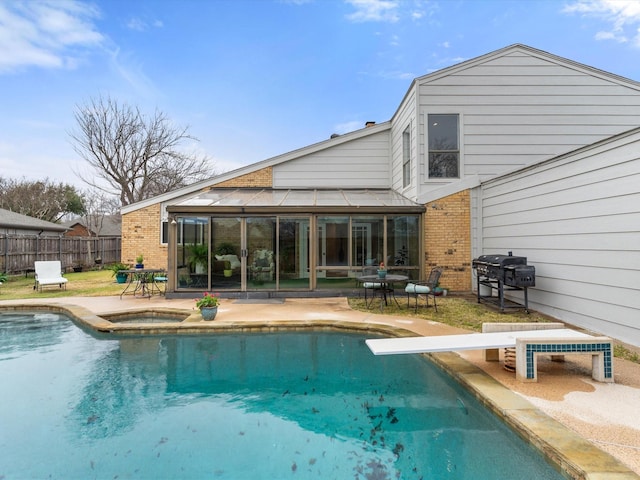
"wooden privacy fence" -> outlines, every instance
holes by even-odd
[[[64,271],[73,267],[91,267],[99,263],[106,264],[121,261],[121,237],[78,237],[23,235],[8,235],[2,234],[0,238],[0,272],[11,273],[29,272],[33,270],[35,261],[46,260],[60,260]]]

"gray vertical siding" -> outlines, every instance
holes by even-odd
[[[611,336],[635,345],[640,345],[640,128],[560,157],[484,183],[476,192],[481,196],[481,218],[479,227],[483,254],[511,252],[515,255],[526,256],[529,263],[536,266],[536,287],[529,290],[530,307],[581,327]]]

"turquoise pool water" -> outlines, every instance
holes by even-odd
[[[533,450],[430,362],[417,355],[374,357],[365,346],[363,334],[314,332],[295,333],[118,338],[95,338],[57,314],[14,315],[0,313],[0,455],[0,479],[48,478],[61,479],[312,479],[563,479]]]

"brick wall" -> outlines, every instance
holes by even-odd
[[[122,262],[134,266],[136,257],[141,253],[144,257],[144,264],[146,268],[167,268],[167,246],[161,244],[160,230],[161,226],[160,221],[160,203],[134,211],[122,216]]]
[[[454,291],[471,291],[471,254],[470,191],[468,190],[426,204],[425,223],[425,271],[427,276],[431,268],[437,266],[444,267],[440,282],[441,286]]]
[[[64,236],[81,236],[86,237],[90,236],[88,229],[84,226],[80,224],[75,224],[70,230],[64,233]]]
[[[239,187],[250,188],[254,187],[271,188],[273,184],[273,176],[272,167],[268,167],[257,171],[244,175],[216,184],[215,187]]]

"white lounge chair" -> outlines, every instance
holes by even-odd
[[[57,285],[61,288],[66,288],[67,279],[62,276],[61,261],[34,261],[35,275],[35,279],[34,290],[42,291],[43,286],[53,285]]]

